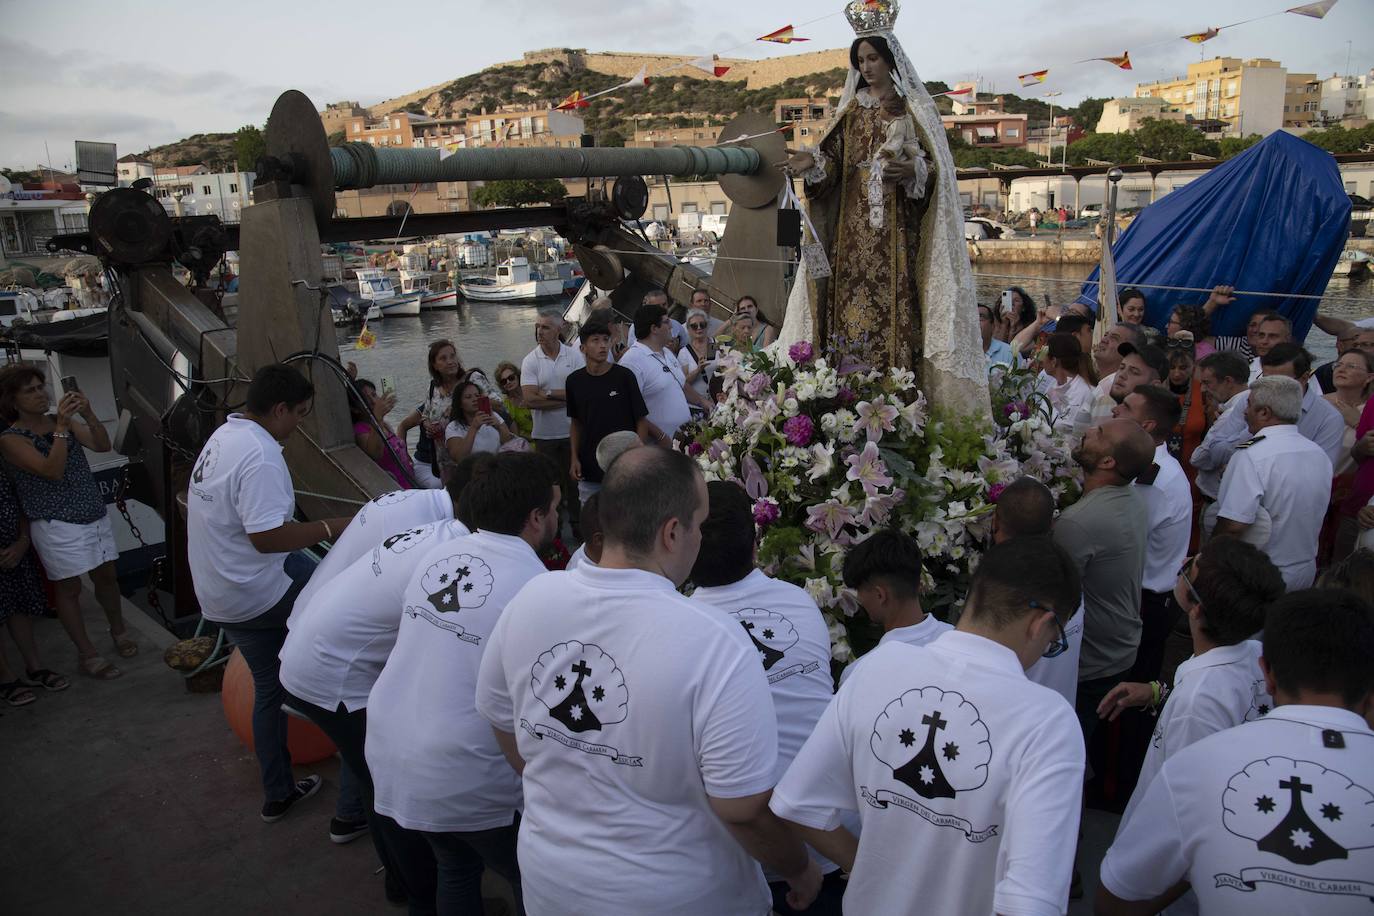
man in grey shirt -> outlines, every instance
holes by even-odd
[[[1064,511],[1053,530],[1053,539],[1071,555],[1082,576],[1085,613],[1076,708],[1086,740],[1098,721],[1097,705],[1134,662],[1141,633],[1139,601],[1149,528],[1147,507],[1130,484],[1153,465],[1154,445],[1150,437],[1138,424],[1124,418],[1107,420],[1087,430],[1073,456],[1084,470],[1084,493],[1078,502]]]

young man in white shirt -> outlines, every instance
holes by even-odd
[[[925,612],[920,602],[922,554],[914,539],[895,529],[883,529],[846,551],[842,571],[844,585],[855,590],[859,602],[870,619],[884,630],[878,645],[896,641],[918,646],[928,643],[953,626]],[[849,664],[841,673],[840,684],[844,684],[864,659],[860,657]]]
[[[1272,531],[1264,550],[1283,575],[1290,591],[1310,586],[1315,576],[1318,538],[1330,499],[1332,466],[1325,452],[1297,430],[1304,393],[1301,385],[1290,377],[1270,376],[1255,380],[1248,393],[1245,416],[1253,438],[1237,448],[1222,477],[1214,536],[1231,535],[1243,537],[1263,509],[1272,521]]]
[[[431,856],[400,856],[397,861],[413,912],[436,912],[442,916],[481,912],[481,875],[487,866],[511,883],[519,912],[521,882],[515,854],[521,784],[473,703],[478,668],[507,602],[530,580],[545,571],[538,554],[557,536],[558,471],[546,457],[533,453],[502,453],[469,484],[460,501],[460,513],[475,533],[424,548],[404,595],[396,643],[367,700],[366,761],[374,780],[377,823],[386,844],[405,849],[421,838],[431,848]]]
[[[1351,591],[1317,589],[1288,594],[1271,605],[1265,620],[1261,670],[1275,707],[1267,716],[1203,738],[1168,759],[1123,823],[1102,864],[1096,912],[1108,916],[1155,913],[1192,887],[1201,913],[1264,916],[1368,914],[1374,891],[1374,767],[1374,734],[1368,723],[1374,712],[1374,611]]]
[[[1179,569],[1187,554],[1192,530],[1192,500],[1190,484],[1180,464],[1169,452],[1167,443],[1181,416],[1181,406],[1177,396],[1161,386],[1140,386],[1114,408],[1113,417],[1131,419],[1149,434],[1155,446],[1153,465],[1135,480],[1134,485],[1146,504],[1149,520],[1149,530],[1141,590],[1141,637],[1130,679],[1148,681],[1157,679],[1162,665],[1164,645],[1178,611],[1171,600]]]
[[[195,591],[204,618],[216,623],[238,648],[253,675],[255,699],[251,726],[265,794],[261,815],[268,824],[283,818],[292,806],[320,789],[319,775],[295,781],[287,748],[287,722],[281,708],[284,692],[278,678],[278,655],[287,633],[286,623],[297,595],[308,580],[313,564],[295,551],[340,535],[349,523],[347,516],[307,522],[294,522],[295,502],[291,477],[282,454],[282,445],[309,411],[314,389],[308,380],[289,365],[272,364],[258,370],[248,388],[243,413],[234,413],[212,434],[195,461],[188,487],[187,527],[188,557]]]
[[[707,509],[706,484],[698,466],[681,452],[643,447],[620,456],[607,472],[601,499],[617,511],[603,513],[604,544],[600,566],[537,577],[510,603],[490,640],[479,677],[476,703],[523,782],[525,806],[519,845],[526,911],[533,916],[592,912],[763,916],[771,899],[759,863],[786,877],[793,890],[790,905],[803,909],[815,897],[822,876],[801,842],[766,807],[774,780],[778,740],[774,708],[757,650],[737,622],[675,592],[695,564]]]
[[[1063,637],[1062,626],[1080,601],[1079,575],[1070,556],[1045,536],[1019,538],[991,547],[980,560],[958,628],[921,647],[895,642],[876,648],[838,693],[773,794],[772,810],[797,825],[811,846],[850,871],[844,911],[864,914],[973,913],[1061,914],[1068,898],[1075,834],[1079,820],[1085,749],[1073,711],[1055,692],[1026,680],[1025,670]],[[842,826],[845,815],[859,808],[862,830],[858,840]]]
[[[1048,487],[1034,478],[1026,476],[1013,481],[998,496],[991,523],[991,536],[994,544],[1000,544],[1017,537],[1032,537],[1051,534],[1056,501]],[[1065,640],[1051,645],[1026,671],[1027,678],[1059,693],[1073,707],[1077,693],[1079,660],[1083,635],[1083,605],[1081,601],[1064,626]]]
[[[777,720],[778,742],[775,778],[780,778],[813,729],[833,695],[829,628],[812,598],[802,588],[767,576],[756,567],[756,533],[751,500],[739,484],[728,481],[708,482],[709,513],[702,527],[702,544],[690,578],[697,587],[691,598],[721,611],[727,621],[742,626],[754,647],[768,681]],[[819,916],[840,913],[844,884],[839,867],[817,856],[817,864],[825,875],[820,894],[805,912]],[[787,883],[774,874],[768,874],[774,914],[789,916],[797,912],[786,903]]]
[[[566,380],[569,374],[585,365],[585,361],[579,349],[561,342],[561,334],[564,324],[561,314],[557,309],[542,309],[535,322],[536,346],[523,359],[521,365],[522,396],[526,406],[532,409],[532,444],[535,451],[547,455],[561,469],[560,487],[565,495],[565,513],[575,535],[580,535],[580,502],[568,477],[572,454],[569,416],[567,410]]]
[[[664,306],[656,304],[643,304],[634,316],[635,342],[619,361],[619,365],[631,370],[635,375],[641,394],[648,409],[649,432],[654,442],[666,446],[680,427],[690,420],[689,402],[710,410],[713,405],[687,383],[681,367],[673,353],[666,349],[672,328]]]
[[[600,518],[600,492],[592,494],[582,506],[582,532],[584,541],[571,556],[565,568],[569,572],[584,564],[594,567],[599,564],[604,538]]]

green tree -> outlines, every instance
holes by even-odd
[[[342,146],[346,141],[346,133],[342,130],[331,133],[327,138],[327,144],[332,147]]]
[[[560,203],[567,195],[567,190],[563,183],[556,179],[517,179],[489,181],[472,192],[472,201],[482,207],[515,207],[546,203]]]
[[[1221,139],[1218,144],[1221,158],[1230,158],[1243,152],[1260,141],[1262,137],[1257,134],[1251,134],[1243,138],[1227,137]]]
[[[1106,98],[1086,98],[1069,112],[1074,123],[1083,130],[1087,132],[1094,132],[1101,117]]]
[[[1168,121],[1149,118],[1143,120],[1141,126],[1134,134],[1141,155],[1164,161],[1186,161],[1192,152],[1215,157],[1220,154],[1219,145],[1188,125],[1175,121]]]
[[[1119,163],[1133,161],[1140,153],[1140,147],[1134,135],[1128,133],[1114,134],[1099,134],[1091,133],[1068,145],[1068,160],[1071,165],[1083,165],[1089,159]]]
[[[252,171],[256,169],[258,160],[266,156],[266,143],[264,131],[253,125],[247,125],[237,130],[234,136],[234,152],[238,169],[242,171]]]
[[[624,147],[629,137],[629,130],[625,127],[611,127],[596,131],[594,143],[598,147]]]
[[[1337,125],[1328,129],[1311,131],[1303,135],[1303,139],[1331,153],[1349,153],[1360,152],[1365,144],[1374,144],[1374,124],[1355,129],[1348,129]]]

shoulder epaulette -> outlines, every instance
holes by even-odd
[[[1264,435],[1258,435],[1236,446],[1237,449],[1244,449],[1264,440]]]

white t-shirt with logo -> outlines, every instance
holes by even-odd
[[[290,589],[291,581],[284,571],[285,553],[260,553],[253,545],[248,535],[273,530],[292,520],[296,508],[291,477],[282,454],[282,446],[258,423],[235,412],[212,434],[195,461],[189,484],[187,518],[188,555],[196,596],[206,620],[231,624],[247,621],[270,609]]]
[[[1063,627],[1068,649],[1057,656],[1039,658],[1025,673],[1029,680],[1051,689],[1062,695],[1071,707],[1075,706],[1078,686],[1078,670],[1083,634],[1084,607],[1082,602]]]
[[[1357,713],[1332,707],[1285,705],[1264,717],[1203,738],[1169,758],[1122,825],[1101,866],[1101,885],[1123,900],[1151,900],[1186,878],[1205,913],[1269,916],[1369,914],[1374,886],[1374,733]]]
[[[341,702],[350,713],[367,706],[368,696],[395,645],[404,597],[418,562],[437,544],[470,534],[466,526],[452,518],[394,532],[343,570],[338,568],[315,594],[309,606],[298,603],[281,653],[280,682],[289,692],[326,710],[335,711]]]
[[[667,349],[657,353],[638,340],[621,358],[619,365],[634,372],[643,398],[648,409],[648,420],[669,437],[690,420],[690,411],[683,388],[685,376],[676,356]]]
[[[554,358],[549,358],[538,345],[521,362],[521,384],[535,386],[541,391],[564,390],[568,374],[585,365],[585,358],[578,348],[561,342],[558,355]],[[532,439],[567,439],[570,435],[570,422],[565,407],[532,410],[533,420]]]
[[[1084,769],[1084,748],[1076,717],[1057,694],[1027,680],[1014,652],[992,641],[956,629],[921,648],[894,642],[875,649],[839,692],[772,796],[771,807],[781,817],[819,830],[835,829],[847,813],[859,810],[863,828],[844,900],[847,914],[943,913],[1061,915],[1068,899]]]
[[[928,613],[925,618],[918,624],[887,630],[879,640],[878,646],[893,642],[899,642],[914,646],[926,645],[943,633],[953,629],[952,625],[941,620]],[[867,655],[867,653],[846,666],[841,673],[840,684],[843,685]]]
[[[1184,748],[1209,735],[1264,716],[1273,708],[1258,661],[1263,649],[1258,641],[1247,640],[1235,645],[1217,647],[1179,664],[1175,676],[1175,684],[1160,714],[1144,759],[1135,790],[1123,814],[1123,821],[1130,815],[1165,762]]]
[[[409,829],[431,832],[468,832],[509,826],[520,803],[520,779],[501,752],[489,725],[474,707],[477,673],[493,628],[510,600],[526,583],[546,570],[531,547],[522,538],[479,531],[424,550],[405,592],[396,644],[368,699],[366,758],[375,786],[375,809]]]
[[[770,899],[759,864],[746,853],[710,807],[708,798],[740,798],[768,791],[774,784],[778,741],[773,702],[757,651],[741,626],[716,609],[680,596],[666,578],[648,571],[582,566],[573,572],[549,573],[533,581],[511,602],[493,634],[479,677],[477,707],[495,728],[515,734],[525,765],[523,780],[525,806],[518,844],[525,906],[531,916],[576,913],[711,914],[757,916],[769,913]]]
[[[454,513],[452,499],[444,489],[409,489],[384,493],[365,504],[343,530],[296,599],[289,624],[294,629],[299,623],[299,615],[312,601],[316,593],[340,572],[371,551],[388,536],[435,522],[452,519]]]

